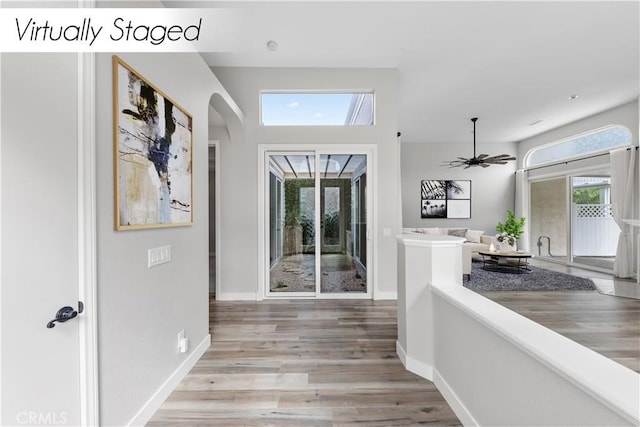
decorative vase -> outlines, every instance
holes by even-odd
[[[514,244],[512,245],[505,241],[506,242],[500,242],[499,244],[500,248],[499,251],[505,253],[512,253],[517,251],[517,245],[514,241]]]

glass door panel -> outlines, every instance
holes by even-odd
[[[316,226],[315,178],[315,156],[311,154],[271,154],[269,158],[269,222],[270,226],[269,249],[270,253],[269,290],[270,295],[281,294],[307,296],[315,295],[316,287],[315,230]]]
[[[620,229],[613,217],[610,193],[610,176],[605,173],[571,177],[571,204],[572,208],[571,223],[571,236],[572,241],[571,250],[571,261],[586,267],[612,271],[614,264],[618,238]]]
[[[354,198],[354,217],[353,222],[354,226],[353,231],[354,256],[365,268],[367,264],[367,238],[366,234],[367,226],[367,214],[366,191],[366,171],[354,181],[354,190],[353,194]]]
[[[567,240],[568,232],[568,220],[569,215],[567,207],[567,181],[565,177],[540,181],[531,182],[530,191],[530,227],[531,243],[537,251],[535,255],[550,261],[566,263],[568,254]]]
[[[320,269],[320,293],[325,294],[358,293],[367,293],[366,248],[366,224],[367,213],[365,184],[367,167],[366,155],[344,154],[321,154],[319,158],[320,192]]]

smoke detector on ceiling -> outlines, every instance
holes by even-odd
[[[269,50],[273,52],[277,51],[278,47],[278,43],[276,41],[270,40],[269,40],[266,45],[268,49]]]

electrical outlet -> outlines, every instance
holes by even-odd
[[[148,250],[148,267],[150,268],[171,261],[171,246],[169,245],[160,247],[154,248]]]
[[[185,338],[185,334],[184,330],[181,330],[178,335],[178,351],[181,353],[186,353],[188,350],[188,340],[189,339]]]

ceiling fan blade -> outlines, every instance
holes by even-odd
[[[490,166],[490,164],[486,163],[480,163],[479,166],[483,167],[481,168],[486,168]]]
[[[515,160],[515,157],[514,157],[507,155],[498,155],[490,157],[489,157],[484,160],[487,161],[494,161],[498,160],[503,161],[511,160]]]
[[[466,158],[458,157],[456,158],[465,162],[469,159]]]
[[[466,159],[462,159],[460,160],[455,160],[448,162],[443,162],[443,165],[447,165],[450,167],[458,167],[462,166],[466,164]]]
[[[477,159],[483,159],[489,156],[488,154],[479,154],[481,155],[477,156]]]

